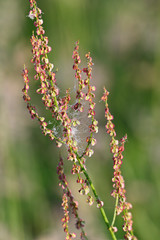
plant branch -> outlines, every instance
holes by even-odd
[[[117,195],[115,203],[114,213],[112,222],[111,226],[113,227],[116,219],[116,215],[118,202],[119,198],[118,195]]]

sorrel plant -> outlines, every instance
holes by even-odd
[[[42,96],[42,101],[47,111],[50,111],[53,121],[56,123],[54,128],[51,129],[44,117],[39,115],[37,109],[32,105],[29,93],[29,80],[27,68],[24,65],[23,74],[24,81],[23,96],[32,119],[37,119],[43,134],[48,135],[50,139],[56,141],[58,149],[65,144],[68,153],[67,160],[72,162],[71,174],[77,175],[77,182],[80,186],[79,193],[87,196],[87,202],[90,206],[95,202],[97,207],[101,213],[104,221],[106,225],[106,229],[109,233],[111,238],[117,240],[116,233],[118,229],[115,225],[116,216],[122,214],[124,222],[122,227],[124,232],[124,239],[137,239],[134,235],[132,226],[133,222],[130,210],[132,206],[126,199],[125,183],[121,171],[121,166],[123,162],[123,157],[124,145],[128,136],[126,134],[120,141],[116,139],[116,134],[115,127],[113,123],[113,116],[110,112],[108,104],[108,97],[109,93],[104,87],[104,92],[101,99],[105,105],[106,131],[110,138],[110,150],[113,155],[113,169],[114,171],[112,180],[113,184],[113,190],[111,195],[115,200],[115,207],[113,210],[113,219],[110,223],[104,209],[104,203],[100,198],[89,175],[86,165],[86,159],[94,154],[93,148],[96,144],[96,140],[95,136],[98,131],[98,122],[95,118],[95,92],[96,88],[91,84],[92,76],[92,69],[93,63],[89,52],[85,55],[87,62],[87,66],[82,69],[80,67],[81,60],[79,54],[79,42],[76,42],[72,57],[73,59],[73,69],[75,72],[75,80],[77,85],[75,103],[71,105],[71,97],[69,89],[66,90],[66,95],[62,97],[56,81],[56,72],[53,70],[54,66],[49,60],[48,55],[51,51],[51,48],[48,44],[48,38],[43,27],[42,11],[37,5],[36,0],[30,0],[30,9],[28,17],[35,22],[36,31],[32,33],[31,39],[32,51],[33,56],[31,60],[34,66],[35,72],[34,79],[39,82],[39,88],[35,91]],[[59,163],[57,167],[57,172],[59,179],[59,184],[63,190],[62,202],[62,206],[64,213],[62,220],[62,225],[67,239],[72,239],[77,237],[75,233],[71,233],[69,229],[69,223],[70,219],[69,212],[70,210],[75,219],[75,227],[80,230],[80,239],[88,239],[84,229],[85,223],[80,217],[78,211],[78,203],[74,198],[65,175],[63,157],[60,155]],[[79,116],[83,114],[87,107],[88,136],[86,138],[86,146],[81,150],[79,143],[75,135],[75,129],[77,132],[82,123]],[[55,127],[60,126],[61,132]],[[71,110],[74,114],[71,115]]]

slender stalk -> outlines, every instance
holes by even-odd
[[[112,222],[111,226],[113,227],[116,219],[116,214],[118,202],[119,196],[117,195],[115,203],[114,213]]]

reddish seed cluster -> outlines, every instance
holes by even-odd
[[[57,169],[57,173],[59,177],[59,185],[62,187],[63,191],[63,200],[62,205],[64,212],[64,216],[62,219],[63,226],[64,230],[66,233],[66,240],[68,239],[69,240],[76,237],[75,233],[70,233],[68,228],[69,218],[69,208],[71,208],[73,214],[76,220],[75,227],[79,230],[80,228],[81,232],[80,236],[82,240],[87,238],[85,238],[86,235],[83,228],[84,228],[84,221],[79,217],[78,212],[78,203],[75,201],[70,189],[69,188],[68,183],[65,176],[63,166],[63,160],[61,156],[60,159]]]
[[[102,201],[98,199],[97,200],[97,208],[102,208],[104,204],[103,201]]]
[[[23,96],[24,101],[30,102],[28,101],[30,101],[30,96],[28,95],[29,85],[28,71],[24,66],[24,69],[22,75],[24,79],[24,84],[25,82],[24,89],[23,87],[22,91],[24,95]]]
[[[31,60],[31,61],[34,65],[36,73],[34,77],[36,81],[37,80],[40,80],[40,87],[41,88],[37,89],[37,93],[42,94],[42,99],[45,106],[46,107],[50,109],[54,115],[57,111],[57,102],[56,98],[59,94],[59,90],[56,85],[55,73],[51,70],[53,70],[53,64],[50,63],[47,54],[51,52],[51,48],[48,44],[48,37],[44,36],[45,32],[42,25],[43,24],[42,15],[41,17],[42,12],[37,6],[35,1],[30,1],[30,5],[31,9],[29,13],[29,18],[30,16],[34,20],[34,24],[36,28],[36,37],[33,32],[31,39],[32,48],[32,52],[33,56]]]
[[[83,68],[83,72],[85,72],[87,77],[85,80],[85,85],[87,85],[88,89],[87,94],[86,92],[85,100],[89,102],[88,117],[89,118],[93,118],[95,115],[95,110],[94,112],[95,106],[95,102],[92,100],[95,98],[95,94],[93,93],[96,89],[96,87],[95,86],[91,86],[90,83],[91,78],[92,80],[92,74],[91,76],[93,63],[92,60],[92,58],[90,56],[90,51],[87,55],[86,53],[86,57],[88,64],[87,68]]]
[[[84,111],[84,107],[82,103],[82,99],[83,100],[85,95],[83,91],[81,90],[84,90],[86,86],[85,85],[84,80],[82,78],[82,71],[79,67],[79,65],[81,62],[81,61],[78,50],[79,50],[79,43],[77,40],[76,45],[74,49],[72,57],[74,61],[73,68],[74,71],[75,69],[75,77],[78,82],[78,86],[76,94],[76,98],[77,100],[75,104],[73,106],[74,110],[82,112]]]
[[[37,111],[35,107],[33,106],[32,105],[30,102],[31,99],[29,95],[28,96],[29,84],[28,71],[24,66],[24,69],[22,75],[24,79],[24,83],[25,83],[23,90],[22,88],[23,95],[24,93],[23,97],[24,99],[27,103],[27,107],[31,116],[32,119],[38,118],[36,119],[39,121],[41,128],[43,134],[46,135],[48,134],[51,140],[55,139],[59,140],[61,139],[57,139],[54,134],[54,131],[53,131],[47,127],[47,123],[45,122],[45,118],[39,116]],[[59,143],[60,145],[60,142]]]
[[[88,63],[87,65],[87,68],[83,68],[83,72],[85,72],[87,77],[85,80],[85,84],[87,85],[88,89],[87,93],[86,94],[85,99],[89,104],[88,114],[88,118],[91,118],[91,125],[89,125],[90,135],[90,136],[86,138],[86,141],[88,144],[86,148],[86,152],[85,154],[90,157],[93,155],[94,151],[91,149],[89,147],[90,143],[93,147],[96,143],[96,139],[93,137],[93,133],[97,133],[98,131],[98,122],[95,118],[95,104],[94,100],[95,96],[94,92],[96,89],[96,87],[90,85],[90,81],[92,78],[92,68],[93,64],[92,59],[90,56],[90,53],[86,54],[86,58]]]
[[[65,193],[64,192],[62,199],[62,205],[64,213],[64,217],[61,219],[63,228],[65,233],[66,233],[66,238],[64,239],[68,240],[72,240],[71,239],[76,237],[76,234],[74,233],[70,233],[68,228],[69,218],[69,214],[68,207],[69,209],[68,203],[68,199]]]
[[[91,86],[90,83],[91,78],[92,80],[92,68],[93,64],[92,59],[90,56],[90,53],[86,54],[87,63],[87,67],[83,68],[82,71],[79,67],[80,62],[81,64],[81,60],[78,52],[79,48],[78,42],[76,42],[76,44],[72,57],[74,59],[74,63],[73,68],[75,71],[75,78],[77,79],[78,83],[77,95],[76,96],[77,101],[74,105],[73,108],[78,111],[83,112],[84,110],[84,103],[86,106],[87,102],[89,106],[88,111],[88,118],[91,118],[91,123],[89,126],[90,134],[91,135],[86,138],[87,145],[85,150],[83,154],[84,155],[91,157],[94,152],[93,150],[89,148],[90,145],[94,146],[96,143],[96,139],[93,137],[93,133],[97,133],[98,131],[98,122],[95,118],[95,104],[94,100],[95,96],[94,91],[96,90],[95,86]],[[86,78],[84,81],[82,78],[82,72],[86,74]]]
[[[114,172],[114,176],[112,179],[113,183],[113,187],[114,189],[111,194],[114,198],[118,198],[118,204],[116,207],[116,212],[118,216],[122,211],[124,214],[123,216],[124,220],[124,224],[123,229],[126,233],[125,235],[125,239],[136,239],[133,235],[132,226],[133,222],[132,219],[132,213],[127,211],[133,207],[130,203],[126,202],[126,197],[125,192],[126,194],[124,178],[121,173],[121,168],[123,157],[124,145],[127,139],[127,135],[125,136],[119,141],[115,139],[116,135],[116,132],[114,128],[115,127],[113,123],[112,124],[113,117],[110,112],[109,110],[108,103],[108,97],[109,93],[104,87],[104,93],[101,99],[105,102],[105,117],[107,120],[106,129],[107,133],[111,136],[110,147],[111,152],[113,155],[113,162],[114,162],[113,166]]]
[[[36,5],[36,1],[30,1],[31,6],[30,4],[31,9],[29,15],[30,17],[31,15],[33,20],[34,18],[34,24],[36,28],[36,37],[33,32],[31,39],[32,48],[32,52],[33,56],[31,60],[31,61],[34,65],[36,73],[34,77],[35,79],[40,81],[40,87],[41,88],[37,89],[37,93],[42,94],[42,99],[44,104],[46,108],[49,108],[54,116],[55,116],[58,110],[58,107],[57,98],[59,94],[59,90],[56,85],[56,81],[55,74],[53,71],[53,64],[51,64],[48,58],[48,53],[52,52],[51,51],[51,47],[48,44],[48,37],[44,36],[45,32],[42,25],[43,24],[42,15],[41,17],[42,12]]]
[[[63,128],[63,140],[68,148],[68,158],[66,159],[73,161],[73,162],[77,162],[77,157],[76,155],[78,151],[78,148],[77,143],[75,138],[73,129],[79,124],[78,120],[73,119],[73,120],[69,117],[68,112],[68,108],[70,101],[70,97],[69,90],[66,91],[66,96],[59,100],[59,110],[57,118],[57,120],[61,120]]]
[[[124,237],[125,239],[130,240],[137,240],[137,238],[133,235],[133,231],[132,227],[133,223],[132,216],[131,212],[125,211],[124,215],[123,216],[124,222],[123,229],[126,233]]]
[[[36,28],[36,37],[33,32],[31,39],[32,49],[33,56],[31,61],[34,65],[36,73],[34,79],[40,81],[40,87],[37,91],[37,93],[42,94],[42,100],[46,108],[52,112],[53,117],[57,116],[58,108],[58,100],[59,90],[56,84],[55,74],[52,70],[54,65],[50,63],[47,54],[51,51],[51,47],[48,44],[48,37],[44,36],[45,31],[44,31],[42,26],[43,22],[41,14],[42,14],[42,10],[37,7],[35,0],[30,0],[30,11],[28,16],[33,20],[34,20],[34,24]],[[43,133],[46,135],[48,134],[51,140],[56,139],[59,145],[62,143],[61,139],[56,137],[55,136],[53,131],[47,127],[47,123],[45,122],[45,118],[39,117],[38,113],[36,109],[30,102],[31,98],[28,94],[29,86],[28,70],[25,66],[22,75],[24,79],[25,86],[22,90],[24,99],[27,103],[27,107],[32,119],[37,118],[40,124]]]
[[[91,206],[94,202],[94,200],[90,193],[90,189],[89,184],[86,178],[85,180],[80,176],[79,172],[80,173],[80,171],[75,173],[78,175],[77,176],[77,184],[78,182],[81,186],[80,190],[79,188],[79,193],[82,195],[87,195],[87,199],[86,202]],[[84,167],[86,166],[84,165],[83,165]]]

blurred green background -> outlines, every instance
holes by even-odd
[[[128,137],[124,155],[123,174],[125,178],[128,201],[133,204],[133,214],[135,234],[140,240],[160,239],[160,162],[159,158],[160,152],[160,38],[160,1],[156,0],[118,0],[39,0],[38,3],[44,14],[44,26],[53,50],[49,57],[54,64],[59,70],[57,74],[57,80],[63,95],[66,88],[74,89],[74,74],[72,70],[72,53],[75,41],[79,40],[81,57],[84,61],[84,54],[90,50],[95,64],[93,70],[93,82],[97,87],[96,103],[97,118],[100,124],[95,153],[94,157],[87,162],[87,167],[99,194],[104,201],[106,211],[110,220],[112,215],[114,202],[110,195],[112,188],[112,157],[109,151],[109,140],[105,132],[104,106],[100,100],[104,84],[110,92],[110,109],[114,117],[118,139],[127,133]],[[54,143],[42,135],[37,122],[31,120],[22,97],[23,80],[21,76],[24,62],[33,74],[32,67],[30,62],[31,52],[30,38],[33,28],[33,22],[27,17],[29,9],[29,1],[11,0],[0,0],[0,134],[0,240],[54,240],[65,239],[60,220],[63,214],[61,207],[61,190],[58,186],[56,171],[59,155]],[[73,193],[80,203],[80,214],[86,222],[86,231],[90,240],[100,240],[111,239],[106,234],[105,227],[98,210],[93,206],[89,208],[85,202],[85,198],[81,198],[77,192],[78,188],[75,183],[75,179],[70,174],[70,163],[66,171]],[[35,105],[39,105],[39,98],[31,91]],[[120,229],[117,235],[121,240],[123,235]],[[121,216],[117,220],[117,224],[122,225]]]

